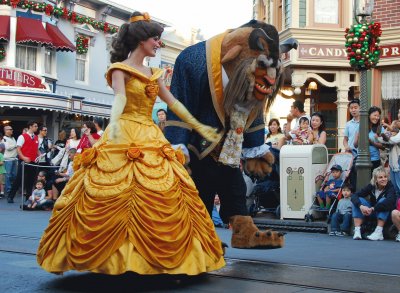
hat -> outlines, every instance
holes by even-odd
[[[332,166],[330,170],[337,170],[341,172],[343,171],[341,166],[337,164],[336,164]]]

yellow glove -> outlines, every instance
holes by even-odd
[[[217,133],[217,129],[200,123],[186,108],[182,103],[177,100],[172,104],[169,107],[182,121],[187,123],[202,136],[209,141],[213,142],[218,141],[221,139],[221,135]]]
[[[125,95],[120,94],[116,94],[115,97],[114,102],[112,106],[110,119],[110,123],[108,127],[110,128],[109,137],[113,140],[114,140],[120,136],[120,131],[119,119],[125,107],[127,99]]]

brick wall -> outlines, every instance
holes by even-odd
[[[373,19],[381,23],[382,28],[396,27],[400,27],[400,0],[375,0],[375,2],[373,14]]]

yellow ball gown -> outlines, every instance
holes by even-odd
[[[60,273],[70,270],[85,271],[115,275],[130,271],[142,274],[181,274],[194,275],[218,269],[225,265],[220,240],[216,233],[211,219],[191,178],[183,166],[184,157],[182,151],[175,151],[152,119],[152,110],[158,91],[157,80],[162,74],[162,69],[152,68],[153,75],[149,78],[133,68],[122,63],[114,63],[107,72],[107,80],[111,85],[111,74],[114,69],[124,70],[131,78],[126,85],[127,104],[119,121],[121,135],[115,143],[108,140],[109,129],[106,129],[101,139],[91,148],[76,156],[74,160],[75,172],[55,204],[49,224],[42,237],[37,254],[37,261],[47,272]]]

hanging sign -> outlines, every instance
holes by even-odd
[[[14,69],[10,68],[0,67],[0,86],[22,87],[27,88],[48,89],[44,83],[43,85],[43,79],[34,75],[18,69]]]

